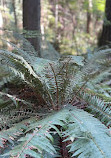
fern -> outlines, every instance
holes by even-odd
[[[33,122],[29,125],[28,130],[25,129],[26,133],[27,132],[33,129],[33,133],[26,134],[26,136],[19,139],[18,141],[22,142],[12,150],[9,154],[12,156],[17,156],[23,158],[27,155],[40,158],[43,154],[43,151],[53,155],[54,154],[56,154],[56,150],[53,146],[53,139],[52,134],[55,131],[60,135],[67,137],[65,141],[69,140],[73,142],[67,147],[71,147],[70,148],[69,152],[74,153],[73,156],[80,155],[77,157],[101,157],[99,158],[106,157],[110,157],[111,155],[109,152],[111,148],[111,144],[110,143],[111,139],[108,135],[108,129],[99,121],[95,118],[94,118],[88,113],[81,110],[68,105],[67,104],[66,108],[57,113],[50,116],[37,122]],[[12,140],[9,140],[10,135],[8,138],[7,138],[5,132],[2,136],[2,138],[6,139],[12,144]],[[61,126],[61,129],[63,130],[63,134],[57,129],[57,125]],[[16,125],[15,128],[19,127],[20,126]],[[13,135],[10,134],[12,139]],[[50,129],[54,129],[52,130],[50,132]],[[13,128],[12,133],[13,131],[15,132]]]
[[[91,116],[90,114],[78,109],[69,108],[71,109],[70,114],[70,118],[68,124],[67,130],[64,132],[65,136],[68,136],[67,140],[71,140],[72,142],[73,143],[68,146],[70,146],[70,150],[68,151],[75,153],[71,156],[77,156],[77,154],[79,158],[88,157],[86,158],[92,157],[96,157],[100,158],[105,157],[110,157],[110,153],[107,151],[110,151],[111,146],[109,138],[107,134],[107,128],[96,119]],[[105,144],[109,143],[108,144],[108,145]]]
[[[97,118],[101,120],[101,122],[105,123],[107,126],[111,126],[111,109],[110,104],[111,104],[110,102],[106,103],[108,102],[105,102],[96,96],[92,96],[92,95],[87,93],[83,93],[83,95],[81,92],[81,95],[83,99],[87,102],[88,106],[87,108],[91,110],[91,111]]]
[[[6,58],[3,60],[6,60],[5,62],[7,65],[8,63],[8,65],[11,70],[12,71],[23,80],[32,87],[38,87],[36,88],[35,88],[37,93],[42,93],[42,96],[44,93],[44,98],[47,103],[47,100],[51,100],[50,101],[52,105],[52,100],[51,96],[49,92],[46,84],[44,84],[44,80],[42,80],[40,76],[36,73],[34,71],[30,64],[28,64],[28,62],[22,57],[18,55],[12,53],[8,51],[0,51],[1,55],[2,53],[3,58]],[[7,63],[7,58],[10,61]]]
[[[111,71],[110,49],[96,51],[89,57],[86,58],[81,56],[63,56],[58,59],[49,60],[41,58],[38,58],[32,46],[20,35],[17,39],[22,39],[21,48],[10,42],[9,43],[16,49],[12,52],[5,50],[0,50],[0,59],[8,68],[6,72],[13,77],[18,76],[19,82],[23,82],[27,86],[31,87],[36,94],[37,95],[44,100],[44,104],[41,110],[43,109],[44,113],[40,114],[38,106],[32,111],[32,104],[22,99],[20,99],[16,96],[11,95],[5,91],[0,92],[1,96],[0,105],[1,110],[0,115],[1,132],[0,133],[0,145],[3,150],[4,156],[8,155],[11,157],[18,157],[24,158],[28,156],[34,157],[36,158],[47,157],[51,158],[60,156],[59,146],[55,139],[61,139],[68,143],[67,149],[72,157],[87,158],[110,158],[111,142],[110,132],[111,118],[111,98],[110,100],[111,89],[107,83],[107,79],[110,77]],[[6,144],[12,144],[9,148],[9,152],[6,151]],[[22,106],[24,103],[26,112]],[[5,77],[4,73],[1,78]],[[8,97],[7,101],[3,100]],[[25,49],[25,42],[27,47]],[[90,113],[94,115],[93,117]],[[44,47],[43,51],[45,51]]]

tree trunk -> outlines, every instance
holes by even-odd
[[[111,0],[106,0],[105,14],[105,18],[103,26],[102,32],[99,38],[98,45],[99,46],[109,45],[110,48],[111,46]]]
[[[15,26],[17,29],[17,20],[16,9],[15,4],[15,0],[12,0],[12,3],[14,15]]]
[[[92,2],[92,0],[90,0],[88,1],[88,5],[87,8],[88,6],[87,11],[87,22],[86,31],[89,35],[90,33],[91,29],[90,31],[91,27],[91,18],[92,20],[91,16]]]
[[[3,34],[3,29],[2,31],[3,27],[3,19],[1,11],[0,12],[0,36],[4,35]]]
[[[90,14],[87,10],[87,24],[86,31],[89,35],[90,34],[90,30],[91,18],[91,12]]]
[[[37,31],[38,33],[39,35],[40,33],[40,9],[41,11],[40,4],[40,0],[23,0],[23,28],[28,31]],[[40,53],[40,40],[39,36],[32,38],[28,38],[29,41],[38,53],[39,58],[41,56]]]
[[[56,0],[55,3],[55,26],[56,30],[55,30],[57,33],[58,21],[58,0]]]

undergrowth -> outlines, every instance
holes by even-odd
[[[99,50],[89,54],[85,57],[81,56],[62,56],[55,60],[49,60],[42,58],[38,58],[36,53],[30,44],[19,35],[18,38],[26,42],[19,47],[12,43],[8,42],[14,49],[14,51],[0,50],[1,69],[0,82],[0,124],[0,147],[1,157],[22,158],[30,157],[39,158],[67,157],[90,158],[111,158],[111,133],[110,129],[111,123],[111,89],[109,84],[111,73],[111,49]],[[15,90],[18,86],[17,93],[8,85],[14,85]],[[49,51],[50,59],[53,52]],[[46,50],[41,49],[41,53]],[[64,150],[60,149],[64,146]],[[29,96],[27,100],[27,95]],[[25,98],[25,94],[27,94]]]

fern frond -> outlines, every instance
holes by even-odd
[[[49,139],[52,139],[50,133],[49,135],[45,135],[45,133],[46,133],[48,129],[46,128],[47,129],[43,128],[38,129],[40,130],[34,130],[33,133],[29,134],[26,135],[25,138],[22,138],[18,141],[22,141],[23,143],[16,147],[15,148],[15,149],[11,151],[11,156],[18,156],[20,158],[25,158],[27,154],[28,155],[35,157],[41,158],[43,150],[46,152],[50,153],[50,154],[54,155],[56,152],[55,148],[51,145],[50,141],[52,141]],[[33,150],[35,149],[36,151]],[[39,152],[36,152],[37,151]]]
[[[46,103],[47,103],[48,100],[48,104],[49,104],[53,105],[53,107],[54,107],[53,103],[51,95],[48,90],[48,88],[46,84],[45,83],[44,79],[42,78],[34,71],[32,66],[22,57],[18,55],[12,53],[8,51],[5,51],[1,50],[0,52],[3,57],[6,59],[3,59],[7,62],[4,62],[9,66],[11,70],[14,70],[12,71],[16,73],[14,74],[18,76],[28,84],[33,87],[34,87],[35,91],[40,94],[44,98]],[[8,60],[8,62],[6,61]]]
[[[81,96],[85,101],[88,105],[88,106],[87,108],[91,110],[91,111],[95,116],[96,117],[102,121],[100,122],[102,122],[108,126],[111,126],[111,105],[110,107],[111,103],[107,102],[109,103],[105,102],[98,97],[87,93],[81,93]]]
[[[16,107],[18,107],[18,103],[21,102],[26,105],[32,106],[30,105],[32,104],[24,100],[20,99],[13,95],[7,94],[9,93],[0,92],[0,96],[5,96],[9,98],[11,101],[12,99],[13,104],[14,103]],[[0,106],[1,108],[1,104]],[[3,107],[2,108],[3,110]]]
[[[33,133],[28,134],[24,137],[19,140],[20,141],[22,141],[22,143],[21,143],[12,150],[9,154],[13,156],[17,156],[22,158],[26,158],[25,157],[26,154],[34,157],[40,157],[42,156],[44,152],[46,152],[53,155],[56,154],[56,150],[55,149],[51,143],[52,141],[53,143],[53,138],[51,134],[53,133],[54,135],[55,131],[59,134],[61,134],[55,125],[63,126],[65,124],[62,121],[64,120],[63,115],[63,113],[65,117],[67,114],[68,113],[60,112],[58,115],[58,113],[54,115],[49,116],[46,118],[34,123],[30,124],[30,127],[25,131],[28,132],[30,130],[34,129]],[[54,129],[54,131],[50,131],[50,129]]]
[[[56,151],[53,144],[53,137],[54,133],[58,133],[61,137],[61,135],[66,138],[65,141],[70,140],[70,145],[68,145],[68,148],[70,148],[69,152],[73,155],[71,156],[77,156],[81,158],[99,157],[102,158],[110,158],[111,154],[110,155],[111,143],[110,145],[111,138],[108,130],[100,121],[95,118],[90,114],[82,110],[72,107],[74,106],[67,105],[66,107],[57,113],[51,115],[43,119],[36,122],[32,122],[26,130],[25,128],[26,136],[19,139],[20,143],[13,149],[8,153],[6,154],[9,155],[14,156],[18,156],[22,158],[25,158],[26,154],[35,157],[39,157],[43,156],[44,152],[48,153],[53,155],[54,153],[56,156]],[[61,128],[62,133],[56,128],[58,124]],[[8,137],[6,139],[10,141]]]
[[[21,137],[28,128],[29,126],[33,121],[33,123],[37,120],[34,118],[29,118],[31,119],[27,119],[24,121],[19,122],[21,123],[15,124],[15,126],[6,130],[4,130],[0,131],[0,145],[3,149],[4,147],[4,140],[9,142],[13,145],[14,145],[14,141],[18,138],[19,138],[20,135]]]
[[[72,72],[69,83],[67,87],[66,94],[66,98],[72,99],[75,92],[75,96],[78,92],[78,89],[80,89],[80,92],[82,88],[88,87],[96,91],[97,89],[97,81],[100,84],[101,81],[105,79],[104,76],[106,73],[108,78],[108,76],[110,76],[111,69],[110,64],[111,66],[111,59],[109,58],[111,51],[111,49],[108,49],[101,52],[101,51],[96,52],[90,57],[92,58],[86,59],[85,64],[81,67],[78,68],[76,72]],[[100,79],[97,79],[98,78]],[[101,89],[102,91],[102,88]]]
[[[92,115],[82,110],[76,108],[70,107],[69,108],[69,116],[67,124],[67,129],[68,130],[64,131],[64,136],[67,137],[66,141],[69,140],[71,141],[71,144],[67,146],[70,147],[69,153],[70,152],[72,153],[72,157],[76,156],[79,158],[93,158],[91,157],[109,158],[111,157],[111,153],[109,152],[111,148],[111,137],[107,135],[108,130],[100,121],[93,117],[92,116]]]
[[[4,86],[4,85],[13,80],[15,78],[13,77],[11,71],[9,74],[9,69],[5,64],[4,66],[2,62],[1,61],[2,59],[0,58],[0,91]]]
[[[4,123],[10,125],[7,130],[3,129],[0,133],[0,146],[5,149],[3,140],[12,144],[11,147],[10,152],[6,154],[14,157],[25,158],[26,156],[39,157],[44,157],[44,155],[49,155],[49,157],[55,157],[57,153],[55,145],[54,140],[56,136],[64,137],[65,141],[69,141],[68,149],[72,156],[76,156],[80,158],[93,158],[91,157],[110,158],[111,156],[110,151],[111,147],[110,143],[111,139],[109,131],[105,125],[110,126],[111,124],[111,110],[110,106],[111,102],[110,98],[111,92],[111,88],[107,86],[106,82],[111,73],[111,60],[110,56],[111,52],[111,49],[101,50],[93,54],[92,54],[91,58],[84,59],[83,57],[70,56],[66,57],[62,57],[58,60],[52,61],[39,58],[35,55],[35,51],[31,48],[32,52],[23,50],[15,45],[9,42],[15,49],[13,53],[9,51],[0,50],[0,59],[9,69],[8,71],[15,74],[14,76],[19,76],[23,81],[24,82],[33,89],[34,93],[40,96],[47,105],[53,105],[53,110],[57,110],[61,109],[60,111],[50,114],[42,116],[39,115],[38,120],[35,120],[27,124],[27,119],[24,126],[23,122],[15,124],[18,118],[18,123],[24,119],[30,118],[31,121],[32,116],[36,116],[31,113],[27,113],[21,109],[17,110],[12,102],[4,102],[2,99],[0,104],[1,108],[0,117],[1,129],[3,124]],[[9,97],[15,104],[17,108],[17,101],[24,103],[28,105],[27,102],[9,94],[1,92],[2,97],[4,95]],[[85,104],[89,108],[87,111],[81,110],[69,105],[63,105],[68,102],[76,106],[79,104],[81,109]],[[95,119],[90,113],[94,113]],[[11,113],[8,113],[9,106]],[[17,131],[19,132],[17,137]],[[35,110],[35,115],[37,112]]]

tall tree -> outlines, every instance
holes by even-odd
[[[23,28],[28,31],[37,31],[39,34],[40,30],[40,14],[41,16],[40,10],[41,12],[40,4],[40,0],[23,0]],[[40,56],[40,39],[39,37],[36,37],[32,38],[28,38],[28,39],[38,53],[39,58]]]
[[[104,20],[102,32],[99,38],[98,45],[100,46],[109,45],[111,48],[111,0],[106,0],[105,13],[105,19]]]

